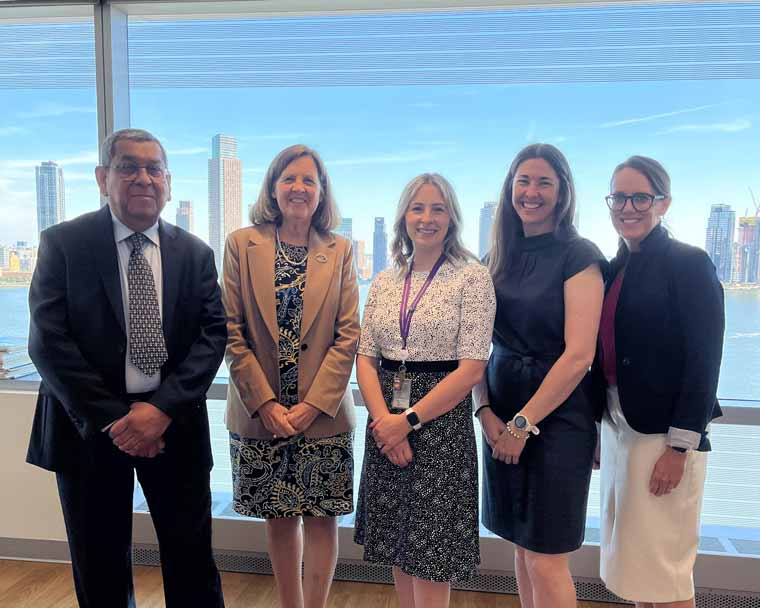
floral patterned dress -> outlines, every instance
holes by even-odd
[[[336,516],[350,513],[353,509],[353,432],[347,432],[332,437],[320,438],[308,438],[301,434],[287,439],[262,440],[230,434],[230,446],[232,463],[234,510],[242,515],[267,519],[300,516]],[[300,351],[300,335],[308,253],[306,247],[282,243],[276,254],[275,265],[276,314],[279,328],[279,342],[280,404],[288,408],[298,404],[298,359]]]

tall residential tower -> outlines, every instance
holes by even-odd
[[[479,224],[479,237],[478,256],[481,261],[489,251],[492,243],[492,236],[491,232],[497,204],[496,202],[485,202],[480,211]]]
[[[48,160],[35,168],[37,204],[37,219],[38,233],[64,220],[65,216],[65,202],[63,170],[54,162]]]
[[[214,253],[217,269],[221,267],[224,245],[227,236],[233,231],[242,226],[242,169],[241,162],[237,156],[237,142],[234,137],[219,134],[212,137],[212,156],[208,163],[209,232],[209,240]]]
[[[385,227],[385,219],[382,217],[375,217],[374,223],[373,244],[373,249],[372,258],[373,262],[372,277],[376,276],[380,272],[386,268],[387,264],[387,251],[388,245]]]
[[[736,215],[735,211],[727,204],[712,204],[708,222],[706,236],[706,250],[716,269],[719,280],[726,282],[732,282],[733,256],[733,243]]]
[[[192,201],[186,200],[180,200],[177,208],[176,217],[176,225],[181,228],[189,232],[193,232],[194,225],[193,216],[193,206]]]

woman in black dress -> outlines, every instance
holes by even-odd
[[[563,608],[575,606],[575,592],[568,564],[569,553],[582,545],[589,485],[596,439],[594,409],[586,394],[587,372],[594,357],[604,289],[600,265],[606,262],[596,245],[578,235],[572,224],[575,207],[574,184],[567,161],[559,150],[548,144],[534,144],[523,149],[515,158],[505,180],[496,214],[493,247],[488,258],[498,300],[492,351],[485,378],[474,390],[476,413],[480,418],[487,444],[484,448],[483,523],[490,530],[515,544],[515,564],[522,608]]]

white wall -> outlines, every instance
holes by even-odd
[[[0,395],[0,469],[0,485],[2,496],[0,503],[0,537],[41,540],[67,540],[58,497],[54,474],[26,463],[25,458],[36,398],[36,392],[10,392],[2,391]]]

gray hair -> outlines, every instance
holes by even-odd
[[[164,165],[168,168],[168,161],[165,149],[159,140],[151,133],[146,130],[140,129],[127,128],[115,131],[108,136],[104,141],[100,150],[100,166],[105,167],[109,167],[113,159],[116,143],[123,140],[138,142],[155,142],[160,148]]]
[[[391,254],[394,265],[400,274],[406,274],[413,254],[414,245],[407,231],[405,217],[409,206],[421,187],[426,184],[430,184],[436,187],[440,192],[450,217],[449,227],[443,242],[443,255],[452,263],[463,263],[477,258],[464,245],[461,239],[462,215],[455,191],[449,182],[443,177],[436,173],[424,173],[414,178],[407,184],[402,192],[397,208],[393,226],[394,234],[391,250]]]
[[[324,163],[318,153],[307,145],[297,144],[288,147],[279,152],[270,165],[263,180],[258,197],[250,211],[250,219],[252,224],[259,225],[270,223],[278,225],[282,224],[282,215],[276,200],[272,195],[277,181],[288,165],[299,158],[310,155],[317,169],[321,193],[318,205],[311,219],[311,225],[321,233],[326,233],[336,228],[340,223],[340,215],[334,197],[330,181]]]

